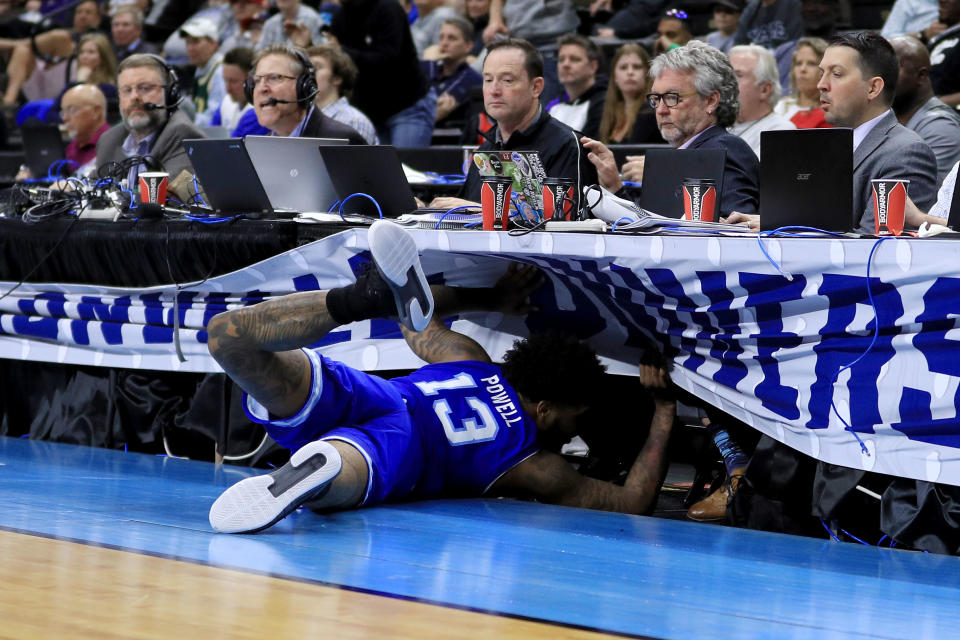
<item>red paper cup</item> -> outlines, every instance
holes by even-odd
[[[162,205],[166,203],[169,174],[165,172],[144,172],[139,174],[139,184],[140,198],[141,202],[158,204]]]
[[[574,206],[574,185],[572,181],[561,178],[547,178],[542,181],[542,192],[544,219],[570,220]]]
[[[877,236],[890,235],[898,236],[902,233],[904,225],[905,205],[909,180],[899,179],[880,178],[871,180],[875,219],[875,232]]]
[[[483,176],[481,187],[481,204],[483,223],[483,229],[488,231],[497,230],[506,230],[513,181],[511,177],[501,176]]]
[[[714,180],[700,179],[689,179],[682,182],[684,210],[684,219],[694,221],[715,222],[716,196],[717,192]]]

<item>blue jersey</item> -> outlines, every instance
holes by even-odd
[[[263,424],[273,440],[293,451],[316,439],[341,440],[354,446],[364,457],[371,472],[363,502],[367,505],[413,497],[426,498],[454,495],[481,495],[504,473],[538,451],[535,424],[522,410],[515,391],[507,384],[498,365],[471,361],[427,365],[406,377],[385,380],[354,369],[305,348],[311,363],[311,390],[304,406],[293,416],[284,419],[267,415],[265,409],[249,396],[243,402],[249,418]]]
[[[453,493],[480,495],[502,474],[537,451],[535,424],[521,409],[516,393],[506,381],[500,368],[496,365],[472,361],[428,365],[405,377],[393,379],[407,402],[413,423],[422,435],[426,462],[422,478],[415,493],[424,497]]]

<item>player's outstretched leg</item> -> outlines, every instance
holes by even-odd
[[[322,441],[315,441],[306,445],[293,454],[289,462],[272,473],[248,478],[236,483],[224,492],[211,507],[208,520],[215,531],[223,533],[253,533],[272,526],[305,502],[322,496],[340,472],[342,465],[341,455],[332,444]]]
[[[404,229],[395,223],[381,220],[374,223],[368,231],[368,240],[373,260],[384,280],[392,291],[401,323],[412,331],[421,331],[427,326],[433,313],[434,301],[420,262],[416,243]]]

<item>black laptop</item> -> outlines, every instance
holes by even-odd
[[[765,131],[761,133],[761,159],[760,180],[761,230],[769,230],[787,226],[803,226],[835,232],[851,231],[853,220],[853,130],[844,128]]]
[[[246,214],[251,216],[278,215],[273,209],[241,139],[237,138],[220,139],[186,139],[182,143],[194,168],[197,179],[202,187],[208,206],[219,214],[228,215]],[[289,211],[288,216],[297,214]]]
[[[717,186],[716,208],[714,214],[714,219],[719,220],[719,207],[721,202],[726,152],[721,149],[657,149],[653,148],[646,151],[640,206],[647,210],[664,216],[678,218],[683,216],[682,182],[687,179],[707,179],[714,180]]]
[[[39,179],[47,177],[52,165],[56,162],[65,159],[65,145],[58,126],[35,121],[29,124],[25,123],[21,129],[26,164],[34,177]],[[65,176],[71,174],[77,167],[64,167],[59,175]],[[52,176],[56,177],[57,173],[55,170]]]
[[[382,211],[383,217],[396,217],[417,210],[417,205],[395,148],[387,145],[358,145],[334,146],[318,145],[318,150],[324,165],[325,175],[319,179],[328,180],[331,196],[339,201],[347,200],[342,213],[376,217],[380,215],[375,204],[367,196],[376,200]]]

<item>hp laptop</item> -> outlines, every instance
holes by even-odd
[[[56,162],[65,159],[65,146],[58,126],[37,122],[29,124],[24,124],[21,131],[26,162],[34,178],[41,179],[47,177],[49,169]],[[70,174],[77,167],[64,167],[60,174],[65,176]]]
[[[829,231],[846,232],[851,230],[853,221],[853,129],[833,128],[766,131],[761,133],[761,161],[760,179],[761,229],[766,230],[789,226],[805,226]]]
[[[640,206],[644,209],[668,217],[680,218],[683,214],[683,199],[681,185],[685,179],[710,179],[716,182],[717,193],[714,219],[719,220],[719,207],[721,202],[726,151],[719,149],[654,149],[646,151]]]
[[[225,139],[187,139],[182,143],[194,168],[197,179],[204,191],[208,205],[218,213],[229,215],[242,214],[257,216],[276,213],[270,202],[243,144],[242,138],[227,138]]]
[[[344,139],[299,138],[273,136],[246,136],[243,142],[261,183],[274,209],[301,212],[326,212],[339,199],[331,190],[328,180],[323,179],[326,172],[324,161],[318,150],[319,146],[338,145],[347,145],[348,141]]]

